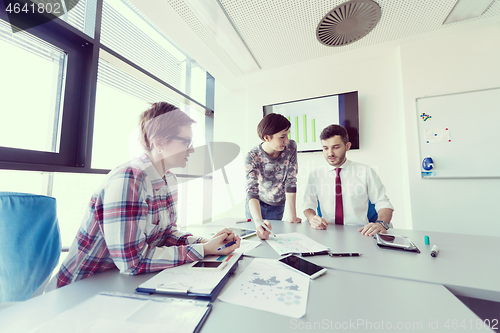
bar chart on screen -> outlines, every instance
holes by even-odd
[[[339,117],[339,97],[336,95],[327,97],[320,99],[312,99],[274,106],[273,111],[286,117],[291,123],[289,139],[296,141],[298,146],[298,151],[305,151],[318,150],[320,147],[320,134],[322,129],[329,124],[338,124],[340,120]]]

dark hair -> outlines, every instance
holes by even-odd
[[[166,102],[158,102],[153,104],[139,116],[139,124],[141,129],[140,140],[141,144],[146,151],[149,151],[153,148],[151,144],[156,137],[165,138],[171,137],[179,134],[179,127],[191,125],[196,122],[184,112],[180,110],[176,107]]]
[[[260,138],[264,141],[264,137],[267,135],[271,136],[281,131],[289,129],[291,125],[290,121],[282,115],[274,113],[270,113],[263,118],[259,123],[257,127],[257,133]]]
[[[320,135],[320,139],[322,140],[326,140],[337,135],[341,136],[342,141],[346,144],[349,142],[349,139],[347,131],[344,127],[340,125],[332,124],[323,129]]]

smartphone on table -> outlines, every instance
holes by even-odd
[[[289,255],[280,259],[279,258],[279,262],[301,274],[306,276],[311,279],[315,279],[320,276],[326,273],[327,269],[323,267],[317,265],[313,263],[295,255]]]

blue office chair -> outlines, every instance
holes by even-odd
[[[56,202],[55,198],[39,195],[9,192],[0,192],[0,302],[7,302],[22,301],[30,298],[49,278],[58,263],[61,251],[61,242],[56,209]]]
[[[371,203],[370,199],[368,202],[368,210],[367,214],[368,220],[369,222],[373,222],[377,221],[378,215],[378,214],[375,208],[375,205]]]
[[[375,208],[375,205],[371,203],[370,199],[368,202],[368,210],[367,214],[368,220],[369,222],[373,222],[377,221],[378,214]],[[319,201],[318,199],[317,214],[318,216],[322,217],[322,215]]]

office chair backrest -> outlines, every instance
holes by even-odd
[[[55,198],[39,195],[9,192],[0,192],[0,302],[22,301],[30,298],[47,279],[58,264],[61,250],[61,242],[56,209],[56,202]]]
[[[375,204],[371,203],[370,199],[368,202],[368,208],[367,217],[369,222],[373,222],[377,221],[378,215],[378,214],[375,208]]]
[[[367,217],[369,222],[374,222],[377,220],[378,214],[375,208],[375,205],[371,203],[370,199],[368,202],[368,208]],[[320,204],[318,199],[317,214],[318,216],[322,217],[321,209]]]

